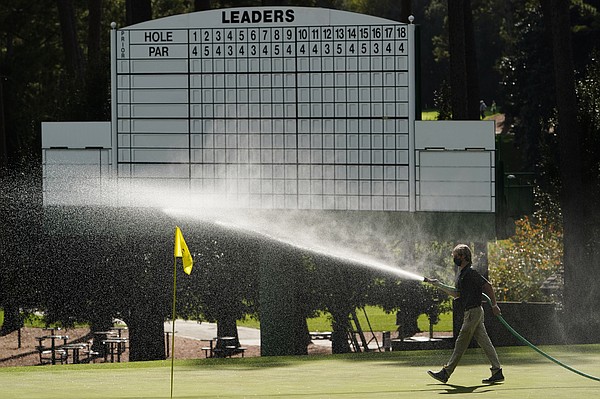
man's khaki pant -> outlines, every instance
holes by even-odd
[[[501,367],[496,351],[486,331],[484,323],[484,312],[482,306],[465,311],[462,326],[456,341],[453,353],[449,361],[444,367],[449,377],[453,373],[458,363],[470,344],[472,338],[475,338],[484,351],[492,366],[492,370],[500,369]]]

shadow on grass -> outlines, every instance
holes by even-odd
[[[364,353],[332,354],[301,356],[284,356],[214,359],[175,360],[178,366],[199,367],[220,367],[242,369],[270,368],[294,366],[300,363],[307,362],[332,361],[351,362],[374,362],[396,367],[401,366],[423,366],[432,363],[432,355],[423,351],[411,351],[409,352],[370,352]]]
[[[484,393],[494,391],[493,389],[486,389],[477,391],[478,389],[483,388],[489,388],[494,385],[484,384],[486,385],[464,386],[451,384],[447,384],[447,387],[445,388],[445,392],[441,392],[440,394],[456,394],[479,393]]]
[[[247,358],[211,359],[181,360],[177,362],[178,366],[199,367],[218,367],[245,369],[289,367],[303,362],[326,361],[361,362],[375,362],[385,366],[396,367],[418,367],[442,363],[450,356],[452,350],[424,350],[418,351],[370,352],[329,355],[254,357]],[[548,360],[536,353],[528,347],[504,347],[497,350],[504,365],[520,365],[524,362],[531,364],[539,364],[548,363]],[[578,362],[582,362],[581,356],[576,356],[581,352],[587,353],[588,362],[595,362],[600,351],[600,345],[587,345],[586,348],[573,351],[574,347],[549,347],[552,351],[569,362],[576,357]],[[482,364],[486,362],[485,356],[480,348],[468,349],[466,356],[461,361],[461,365]]]

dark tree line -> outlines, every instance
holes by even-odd
[[[345,8],[402,21],[412,12],[423,21],[424,74],[433,79],[423,81],[423,86],[436,90],[449,85],[448,97],[453,119],[478,119],[477,103],[482,94],[493,94],[505,111],[515,138],[515,151],[521,151],[524,168],[535,170],[540,189],[555,193],[563,217],[565,233],[565,305],[574,325],[581,326],[581,320],[600,320],[594,305],[600,298],[598,288],[579,289],[600,277],[598,230],[599,216],[598,139],[600,127],[592,111],[600,95],[587,87],[598,87],[598,53],[591,57],[600,42],[598,25],[600,1],[571,2],[564,0],[519,1],[459,0],[420,2],[343,1],[339,0],[301,1],[170,1],[130,0],[123,2],[91,0],[84,5],[68,0],[37,2],[10,0],[0,4],[0,161],[2,169],[1,217],[0,300],[11,327],[19,325],[19,309],[45,308],[52,319],[68,322],[87,317],[99,330],[117,314],[128,320],[134,332],[147,322],[147,315],[154,315],[148,337],[158,337],[160,320],[169,314],[165,292],[170,284],[168,275],[151,270],[170,260],[148,247],[138,247],[125,235],[106,235],[102,246],[87,244],[75,251],[55,236],[44,233],[47,221],[41,205],[40,152],[40,122],[47,120],[108,120],[110,116],[109,91],[109,23],[122,26],[176,13],[197,11],[220,7],[263,5],[294,5]],[[258,314],[254,273],[252,264],[236,258],[228,245],[194,239],[206,254],[205,269],[224,267],[234,280],[243,269],[246,285],[219,286],[223,281],[209,281],[203,271],[188,284],[206,285],[209,293],[228,291],[230,303],[212,303],[211,296],[183,289],[182,314],[216,320],[228,330],[242,314]],[[307,314],[327,308],[341,320],[349,309],[338,309],[335,291],[302,310]],[[132,341],[132,356],[146,352],[159,357],[160,348],[147,349],[153,339]],[[84,303],[61,292],[65,284],[77,286],[87,294]],[[133,290],[140,295],[134,303],[144,306],[133,309],[130,302],[113,294]],[[129,256],[95,259],[93,254],[104,251],[104,244],[114,253],[132,252]],[[55,270],[63,266],[72,270],[66,281],[57,277]],[[170,242],[162,232],[148,242]],[[367,300],[359,296],[342,300],[359,303]],[[149,298],[160,298],[158,309],[150,305]],[[494,77],[501,77],[503,90],[495,87]],[[375,288],[376,284],[367,278],[360,285]],[[388,309],[400,308],[399,304],[389,304]],[[590,332],[585,328],[580,330],[584,337]]]
[[[597,28],[599,2],[574,3],[564,0],[543,0],[511,3],[514,29],[510,30],[509,46],[500,64],[503,75],[504,96],[506,116],[515,140],[515,151],[520,151],[525,169],[535,171],[537,185],[541,191],[550,194],[551,206],[561,210],[564,234],[564,276],[565,280],[564,303],[566,320],[574,335],[588,341],[597,327],[598,313],[594,306],[600,298],[597,288],[581,289],[585,281],[594,281],[599,275],[597,228],[599,220],[599,197],[597,193],[600,186],[598,170],[598,125],[580,122],[593,120],[593,108],[584,106],[581,88],[577,93],[577,86],[583,87],[583,82],[592,80],[595,84],[597,76],[590,75],[589,68],[598,65],[597,52],[600,34]]]

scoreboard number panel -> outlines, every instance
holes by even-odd
[[[190,187],[210,197],[232,199],[241,207],[272,209],[317,209],[383,211],[415,211],[414,137],[414,26],[380,18],[336,10],[295,7],[276,8],[259,7],[207,11],[164,18],[113,30],[113,104],[114,108],[113,139],[120,178],[172,177],[191,180]]]

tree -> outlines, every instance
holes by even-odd
[[[600,208],[600,176],[597,172],[600,168],[600,159],[598,155],[600,151],[600,115],[596,110],[600,109],[600,49],[591,52],[590,63],[584,76],[578,81],[577,88],[580,109],[579,110],[580,126],[582,130],[583,147],[582,160],[584,165],[583,172],[583,181],[587,191],[590,215],[588,222],[590,229],[591,248],[594,254],[592,259],[599,259],[598,254],[600,250],[600,212],[596,211]]]
[[[466,0],[464,8],[465,54],[466,67],[467,101],[466,105],[467,109],[467,115],[468,119],[480,119],[480,114],[479,75],[477,53],[477,49],[475,37],[475,32],[473,18],[473,13],[471,5],[471,0]]]
[[[41,229],[41,212],[40,192],[37,185],[36,174],[22,167],[18,168],[14,165],[10,168],[0,168],[0,305],[4,310],[4,323],[2,327],[2,333],[9,333],[16,330],[22,326],[22,319],[21,310],[30,308],[38,303],[39,281],[39,275],[34,266],[40,248],[39,236]]]
[[[501,87],[503,110],[512,133],[515,137],[515,146],[523,160],[525,171],[538,171],[538,184],[546,191],[556,183],[549,172],[554,167],[550,164],[555,160],[555,140],[550,127],[555,107],[554,82],[551,53],[546,49],[551,48],[550,36],[546,28],[548,24],[538,4],[515,2],[501,31],[505,45],[504,55],[499,62],[499,68],[502,74]],[[544,158],[548,161],[543,163]]]
[[[408,18],[412,13],[412,0],[406,0],[397,1],[391,0],[369,0],[371,1],[358,2],[354,6],[354,11],[397,21],[405,23],[409,23]]]
[[[150,0],[126,0],[126,21],[127,25],[131,25],[147,21],[152,19],[152,6]]]
[[[86,90],[85,97],[85,102],[87,106],[85,114],[86,120],[99,121],[110,119],[109,104],[110,95],[108,91],[109,87],[109,80],[106,71],[110,70],[108,63],[110,58],[104,41],[102,19],[103,13],[102,0],[92,0],[88,2],[89,8],[88,28],[87,37],[87,63],[85,79]]]
[[[449,38],[450,66],[451,99],[453,120],[479,119],[479,103],[477,62],[471,5],[470,0],[448,0],[448,16]]]
[[[584,148],[582,158],[585,165],[583,179],[587,192],[589,204],[589,211],[587,223],[590,243],[589,247],[593,263],[586,268],[590,273],[589,282],[597,278],[600,271],[600,219],[600,176],[597,172],[600,168],[600,159],[598,155],[600,151],[600,116],[597,111],[600,107],[600,49],[591,54],[591,61],[585,76],[578,84],[578,92],[580,104],[580,127],[582,128]],[[588,287],[590,297],[598,303],[600,295],[598,285],[592,284]],[[592,320],[598,320],[597,309],[593,307],[590,316]]]
[[[366,305],[367,295],[373,282],[373,272],[366,269],[362,269],[334,259],[315,258],[316,268],[317,273],[312,277],[321,280],[318,284],[320,294],[319,298],[322,305],[321,309],[326,310],[332,315],[332,353],[346,353],[351,351],[348,341],[349,332],[353,330],[350,323],[351,314],[359,307]]]
[[[217,336],[225,336],[238,337],[236,321],[249,316],[256,317],[258,313],[258,298],[259,248],[262,246],[250,237],[222,229],[207,230],[201,229],[195,224],[185,228],[187,244],[194,253],[195,264],[192,274],[178,279],[177,286],[177,315],[180,317],[217,323]]]
[[[211,0],[194,0],[194,11],[201,11],[210,10],[212,7]]]
[[[600,275],[598,268],[589,253],[590,235],[587,221],[589,216],[588,208],[589,202],[584,200],[589,189],[583,185],[583,167],[581,158],[582,148],[582,131],[578,121],[578,103],[575,88],[575,80],[571,39],[571,28],[569,14],[569,0],[543,0],[541,4],[545,15],[549,15],[551,25],[553,64],[554,68],[558,118],[558,128],[560,163],[560,172],[562,184],[561,200],[563,215],[564,243],[564,277],[565,281],[564,304],[573,333],[577,332],[580,339],[589,339],[597,330],[590,328],[589,318],[597,314],[598,294],[590,296],[587,291],[580,288],[588,281],[595,281]]]
[[[476,57],[476,62],[468,61],[468,78],[473,79],[468,90],[472,92],[469,102],[472,114],[476,119],[479,99],[485,99],[489,104],[493,99],[500,100],[499,85],[500,76],[497,70],[497,62],[502,54],[504,43],[500,38],[499,32],[503,32],[503,23],[510,24],[511,13],[508,8],[509,3],[503,0],[478,0],[471,2],[471,16],[465,15],[467,40],[472,36],[472,43],[465,42],[467,52],[464,53],[467,58]],[[422,97],[424,106],[430,108],[434,103],[433,92],[439,91],[445,80],[449,82],[450,66],[449,12],[459,17],[455,2],[443,0],[432,0],[428,2],[417,2],[414,8],[416,19],[415,23],[420,24],[421,39]],[[469,33],[468,24],[472,24],[474,33]],[[450,5],[454,6],[454,10],[448,10]],[[475,53],[470,53],[468,49],[474,49]]]
[[[8,162],[8,156],[6,136],[5,122],[4,101],[4,85],[5,77],[3,73],[3,69],[0,65],[0,168],[6,167]]]
[[[83,81],[83,73],[84,69],[82,52],[77,39],[77,31],[75,15],[72,2],[71,0],[57,0],[57,4],[63,42],[63,47],[65,54],[65,64],[67,72],[77,85],[81,85]]]

